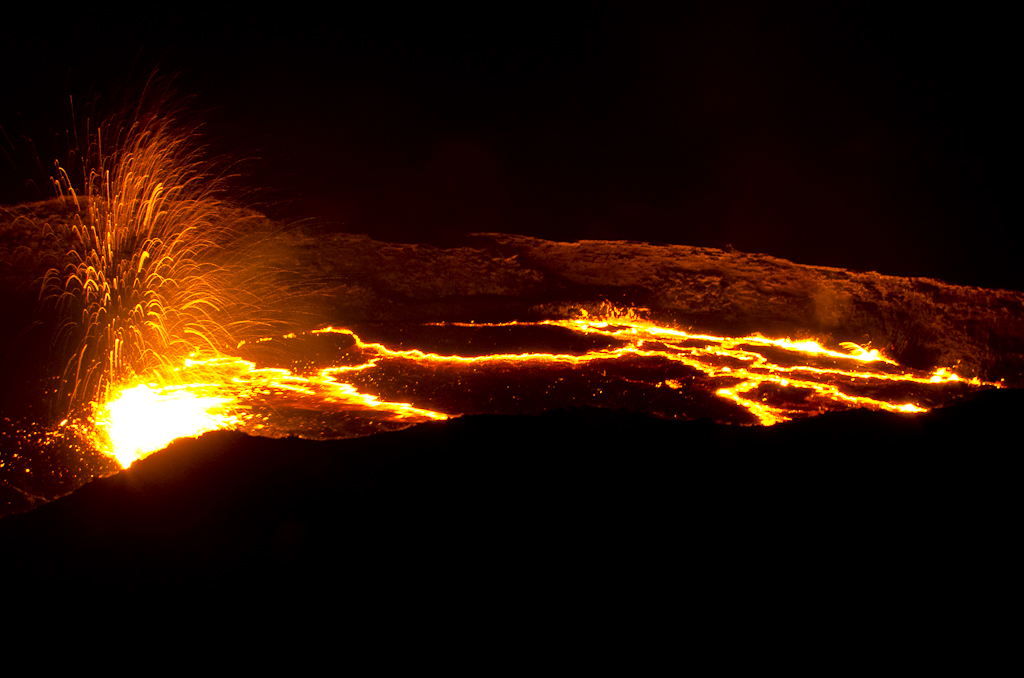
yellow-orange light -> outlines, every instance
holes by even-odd
[[[441,355],[416,349],[393,349],[379,343],[365,342],[350,329],[326,327],[308,334],[335,333],[349,335],[362,359],[354,364],[323,367],[312,374],[300,375],[286,369],[259,367],[249,361],[228,356],[206,359],[187,358],[175,372],[175,387],[135,386],[113,393],[106,403],[93,406],[99,448],[125,465],[180,438],[224,428],[266,431],[266,411],[290,407],[329,412],[372,411],[377,419],[408,424],[459,415],[392,400],[370,380],[357,378],[388,364],[409,363],[456,370],[467,365],[583,364],[653,356],[692,368],[715,384],[713,393],[744,408],[762,425],[770,425],[812,413],[857,406],[906,413],[927,411],[920,403],[905,402],[910,393],[893,402],[879,395],[856,395],[854,384],[887,386],[902,382],[915,387],[963,382],[975,386],[1000,387],[974,378],[962,379],[946,367],[927,375],[901,367],[880,352],[850,343],[840,345],[848,352],[830,350],[814,340],[771,339],[758,334],[738,338],[695,334],[642,319],[634,312],[609,308],[605,316],[596,317],[583,313],[577,319],[470,325],[476,327],[503,325],[555,325],[581,334],[597,334],[623,342],[621,346],[595,349],[583,354],[537,353],[503,353],[473,356]],[[780,387],[799,394],[795,408],[765,392]],[[677,379],[667,379],[656,383],[680,390],[684,385]],[[787,354],[781,360],[765,350]],[[296,332],[282,338],[297,338]]]
[[[97,408],[96,420],[106,452],[116,459],[126,469],[132,462],[164,447],[177,438],[197,436],[205,432],[231,426],[237,422],[237,418],[222,411],[233,399],[223,396],[205,396],[194,393],[198,385],[191,385],[189,390],[171,387],[159,389],[143,384],[120,392],[115,399]]]

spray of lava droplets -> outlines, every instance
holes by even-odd
[[[219,200],[220,182],[195,151],[195,127],[182,123],[162,84],[150,80],[136,105],[93,130],[85,130],[86,150],[82,153],[81,176],[74,179],[56,162],[52,182],[61,200],[73,206],[71,217],[43,225],[43,244],[57,258],[40,283],[42,312],[57,319],[53,347],[60,374],[50,407],[63,422],[109,416],[104,403],[121,402],[115,409],[127,407],[124,394],[147,383],[173,388],[180,367],[188,357],[216,357],[225,349],[269,330],[263,310],[277,287],[252,255],[257,237],[250,228],[259,221],[259,216]],[[182,411],[166,410],[169,419],[187,418]],[[226,421],[213,418],[218,427]]]

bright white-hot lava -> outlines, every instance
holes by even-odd
[[[240,423],[237,415],[224,413],[225,407],[236,402],[228,395],[200,395],[204,389],[218,390],[209,385],[198,384],[160,388],[143,383],[119,392],[115,398],[98,406],[95,420],[102,445],[125,468],[136,459],[165,446],[174,440],[186,436],[195,436],[208,431],[232,427]]]

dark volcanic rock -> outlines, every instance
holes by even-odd
[[[927,563],[933,570],[916,575],[930,582],[951,564],[951,550],[970,548],[972,558],[997,561],[1009,547],[1002,533],[1015,501],[1016,453],[1005,446],[1022,402],[1021,391],[986,392],[958,405],[916,417],[854,410],[770,428],[717,426],[707,422],[670,422],[624,411],[562,410],[535,417],[474,416],[359,439],[331,442],[262,439],[224,431],[178,442],[114,476],[94,481],[74,493],[32,511],[0,519],[0,544],[8,577],[118,576],[139,582],[214,576],[317,576],[333,582],[403,580],[459,589],[503,584],[513,590],[569,579],[569,588],[626,578],[641,587],[666,587],[679,576],[737,576],[812,557],[818,564],[802,576],[825,580],[854,563],[869,568],[873,558],[885,557],[892,568]]]

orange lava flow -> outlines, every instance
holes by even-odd
[[[407,403],[384,401],[375,396],[359,392],[350,384],[334,380],[333,374],[348,368],[326,368],[311,376],[302,376],[282,368],[259,368],[252,362],[238,358],[223,357],[199,361],[189,360],[179,371],[183,380],[193,375],[214,375],[214,379],[173,385],[141,384],[119,390],[110,400],[94,405],[95,441],[101,450],[117,459],[125,468],[134,461],[162,448],[176,438],[197,436],[210,430],[248,428],[258,432],[263,426],[252,412],[251,401],[274,396],[279,400],[290,395],[311,400],[323,408],[346,408],[375,410],[397,420],[406,420],[410,423],[447,418],[445,414],[415,407]]]
[[[829,410],[862,407],[908,413],[927,411],[928,406],[910,395],[914,391],[959,383],[975,387],[999,387],[976,379],[964,380],[945,367],[928,374],[902,367],[876,350],[847,343],[834,351],[813,340],[771,339],[758,334],[737,338],[690,333],[644,320],[634,311],[609,310],[597,318],[582,311],[578,317],[529,323],[477,324],[454,323],[438,325],[464,328],[505,327],[556,327],[578,336],[590,335],[605,341],[606,346],[579,353],[497,353],[473,356],[435,354],[414,348],[394,349],[381,343],[365,342],[350,329],[328,327],[297,335],[346,334],[353,343],[350,364],[321,367],[302,375],[290,369],[259,367],[253,362],[233,357],[187,362],[178,369],[176,384],[128,383],[105,402],[94,404],[95,445],[124,466],[167,445],[171,440],[217,429],[239,429],[261,434],[273,428],[269,418],[284,409],[351,414],[404,424],[443,419],[467,412],[440,410],[430,402],[402,402],[382,392],[373,393],[355,377],[381,369],[383,365],[429,367],[446,379],[446,371],[471,366],[500,365],[514,370],[548,366],[597,367],[635,359],[658,359],[679,363],[705,379],[717,397],[737,404],[764,426]],[[912,387],[895,400],[859,393],[880,391],[899,383]],[[647,386],[683,392],[678,379],[663,378]],[[798,394],[799,408],[777,394]],[[311,431],[298,434],[313,437],[327,435]]]

